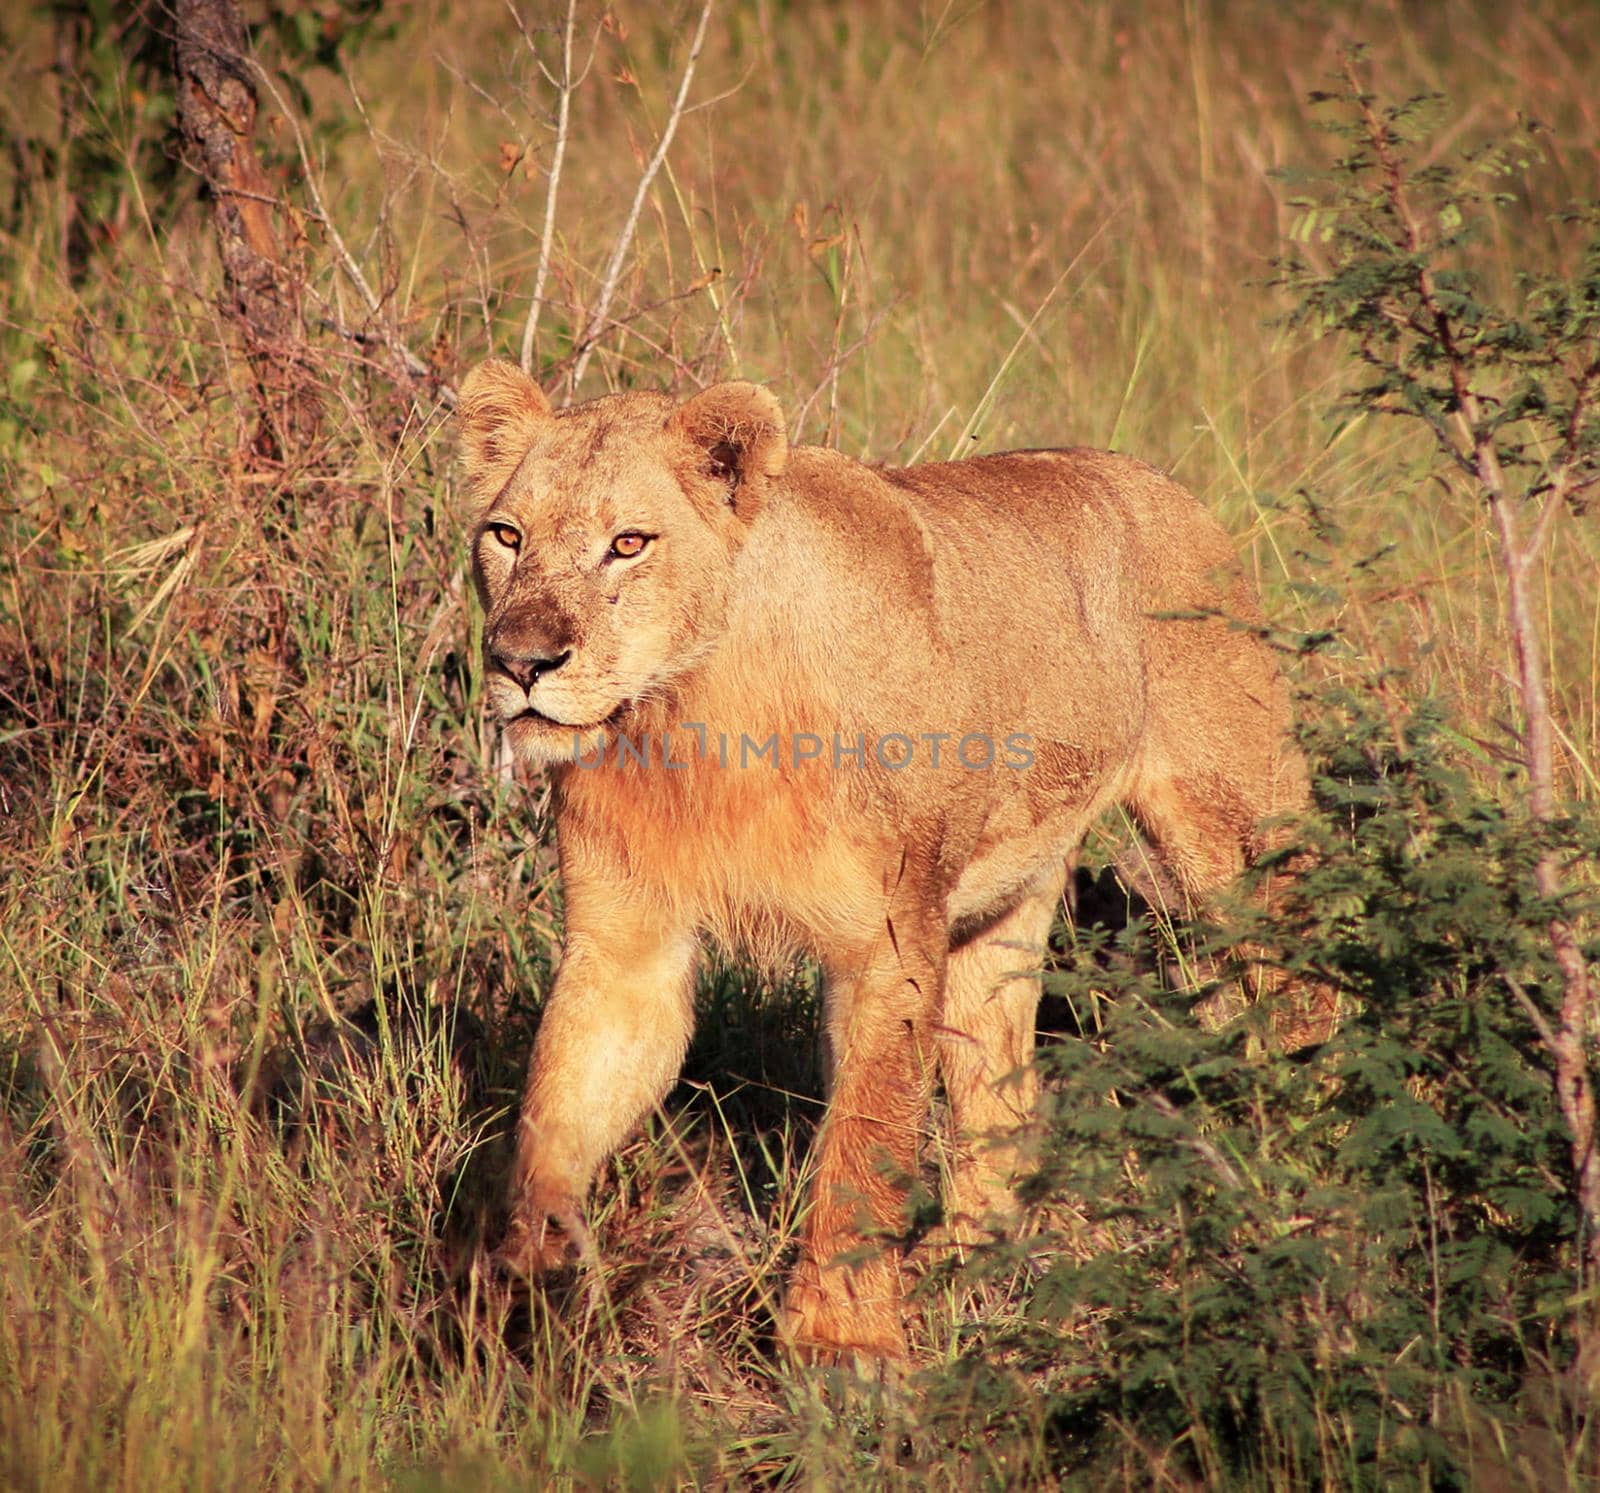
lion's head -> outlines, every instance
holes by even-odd
[[[664,694],[715,647],[724,628],[733,562],[788,456],[780,408],[769,391],[749,383],[719,384],[677,406],[661,394],[635,393],[602,398],[558,414],[517,366],[493,359],[474,370],[462,387],[459,406],[466,474],[480,513],[472,536],[474,579],[484,608],[489,699],[524,756],[560,761],[608,727],[625,724],[632,705]]]

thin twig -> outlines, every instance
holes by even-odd
[[[1024,344],[1033,336],[1033,331],[1061,287],[1121,211],[1122,203],[1114,205],[1059,274],[1008,350],[951,448],[951,459],[963,454],[980,418],[986,413],[997,390]]]
[[[715,0],[704,0],[673,104],[654,151],[641,176],[630,210],[616,241],[602,278],[599,295],[579,343],[579,354],[567,381],[569,398],[581,379],[597,339],[603,329],[646,198],[664,160],[684,111],[688,93]]]
[[[640,320],[661,306],[698,294],[699,290],[686,290],[662,300],[633,308],[626,316],[610,318],[606,331],[628,329],[632,339],[663,363],[670,364],[672,379],[692,379],[696,378],[695,367],[671,348],[655,340],[641,330],[638,324]],[[570,364],[576,353],[570,351],[564,358],[555,360],[548,370],[553,374]]]
[[[1559,1058],[1562,1050],[1560,1039],[1537,1006],[1518,981],[1508,974],[1501,974],[1505,984],[1533,1026],[1540,1040],[1552,1057]]]
[[[309,148],[298,120],[267,71],[254,57],[241,57],[240,61],[252,71],[269,94],[293,133],[307,191],[319,220],[347,277],[359,292],[375,322],[385,346],[407,375],[414,379],[431,380],[434,373],[392,330],[383,314],[382,305],[344,241],[322,199]],[[446,402],[454,407],[454,393],[451,389]]]
[[[1549,532],[1560,511],[1580,493],[1597,480],[1593,475],[1576,480],[1573,469],[1582,463],[1579,445],[1584,416],[1596,382],[1600,377],[1600,359],[1574,377],[1572,403],[1554,480],[1550,484],[1533,528],[1522,550],[1522,563],[1530,569],[1545,543]]]
[[[1181,1137],[1179,1143],[1199,1156],[1211,1169],[1224,1186],[1236,1190],[1242,1190],[1245,1181],[1215,1143],[1198,1134]],[[1177,1107],[1163,1095],[1151,1093],[1145,1095],[1146,1101],[1163,1117],[1172,1120],[1180,1118]]]
[[[860,335],[841,349],[836,350],[823,370],[821,378],[802,402],[791,421],[791,439],[798,441],[803,431],[805,421],[812,407],[836,373],[839,367],[872,341],[882,323],[899,305],[899,297],[887,306],[880,308],[872,314]]]
[[[312,294],[324,310],[316,321],[322,329],[361,348],[379,347],[394,356],[396,339],[381,326],[376,330],[365,330],[349,327],[337,316],[325,298],[312,290]],[[421,379],[425,378],[431,383],[440,405],[447,410],[455,410],[458,398],[454,385],[439,377],[425,364],[413,357],[416,369],[407,368],[408,375]],[[376,359],[362,359],[363,365],[389,378],[393,377],[393,364],[380,362]]]
[[[523,331],[520,360],[523,371],[532,374],[534,342],[552,253],[558,192],[568,135],[570,104],[573,89],[572,50],[577,0],[568,0],[562,43],[562,71],[558,89],[557,119],[553,155],[547,183],[544,218],[533,293]]]
[[[1573,490],[1568,481],[1570,469],[1564,468],[1544,498],[1531,532],[1525,541],[1518,558],[1519,564],[1525,569],[1530,569],[1545,544],[1552,526],[1560,511],[1565,508]]]

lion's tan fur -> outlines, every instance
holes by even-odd
[[[952,1211],[972,1217],[1004,1204],[1012,1150],[977,1145],[1026,1115],[1037,965],[1070,858],[1095,817],[1120,802],[1137,816],[1188,896],[1208,895],[1263,849],[1261,820],[1303,803],[1304,767],[1287,740],[1287,695],[1266,647],[1250,632],[1260,613],[1226,536],[1192,497],[1156,470],[1120,456],[1085,450],[1024,452],[900,470],[871,468],[832,451],[788,447],[773,396],[753,385],[722,385],[678,406],[658,394],[615,395],[557,415],[514,367],[491,362],[468,379],[462,401],[467,476],[483,511],[474,551],[491,667],[489,691],[520,753],[553,767],[568,921],[565,957],[538,1037],[520,1134],[512,1250],[535,1256],[549,1217],[572,1222],[596,1167],[673,1081],[691,1030],[693,969],[700,935],[814,953],[828,974],[827,1039],[834,1071],[804,1252],[788,1297],[791,1331],[808,1348],[901,1352],[897,1267],[892,1252],[855,1267],[831,1264],[868,1234],[900,1229],[901,1177],[913,1172],[935,1066],[941,1070],[964,1148]],[[780,765],[720,763],[717,742],[778,738]],[[960,737],[991,741],[997,764],[974,771],[953,757]],[[913,740],[911,764],[891,771],[875,755],[892,732]],[[653,536],[638,559],[612,559],[606,548],[621,531]],[[1030,766],[1000,765],[1008,737],[1027,741]],[[828,745],[821,759],[795,761],[792,745],[813,735]],[[617,759],[621,738],[649,743],[649,764]],[[862,737],[866,761],[832,755]],[[937,766],[927,739],[948,732]]]

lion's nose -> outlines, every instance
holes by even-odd
[[[515,681],[525,690],[530,690],[540,676],[556,671],[570,659],[572,650],[566,649],[554,654],[531,654],[493,646],[490,651],[491,662]]]

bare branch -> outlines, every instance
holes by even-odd
[[[708,287],[697,284],[685,289],[633,307],[625,315],[609,318],[597,335],[601,335],[614,329],[628,329],[634,339],[643,343],[655,354],[673,363],[675,373],[682,375],[692,372],[687,364],[668,349],[654,342],[638,329],[637,322],[649,314],[702,293]],[[579,349],[575,348],[562,360],[557,360],[555,367],[571,363],[579,354]]]
[[[1543,548],[1556,517],[1565,506],[1572,491],[1571,485],[1561,479],[1568,474],[1564,469],[1556,483],[1551,486],[1539,511],[1532,530],[1518,557],[1518,561],[1524,569],[1530,568]]]
[[[1501,975],[1511,993],[1533,1026],[1537,1034],[1551,1056],[1558,1058],[1563,1048],[1560,1039],[1542,1013],[1518,981],[1508,974]]]
[[[1209,1166],[1223,1186],[1235,1190],[1244,1188],[1244,1180],[1216,1144],[1201,1135],[1188,1135],[1180,1138],[1179,1143],[1196,1154]],[[1158,1093],[1148,1093],[1143,1096],[1153,1109],[1169,1120],[1176,1120],[1180,1118],[1178,1109],[1168,1098]]]
[[[562,43],[562,71],[559,84],[556,128],[553,154],[547,182],[544,219],[533,292],[522,336],[520,363],[523,371],[532,374],[534,344],[553,247],[557,199],[569,128],[570,103],[574,87],[572,71],[572,49],[576,12],[576,0],[568,0]]]
[[[579,351],[568,380],[568,398],[580,382],[595,344],[603,329],[646,198],[664,160],[684,111],[689,88],[703,44],[715,0],[704,0],[674,101],[654,151],[643,172],[628,215],[618,236],[602,277],[599,295],[578,345]]]
[[[307,190],[318,218],[347,277],[358,291],[372,316],[385,346],[402,371],[412,379],[432,379],[433,371],[410,350],[387,323],[381,302],[346,245],[324,203],[318,185],[318,176],[300,123],[266,69],[252,57],[242,59],[271,97],[292,131]],[[454,395],[452,390],[448,400],[453,408]]]
[[[1521,552],[1521,561],[1525,568],[1531,566],[1542,549],[1555,519],[1567,503],[1597,480],[1593,475],[1580,480],[1574,478],[1574,468],[1580,464],[1579,444],[1583,429],[1583,423],[1596,383],[1600,378],[1600,360],[1595,360],[1573,379],[1573,396],[1555,472],[1532,531]]]

